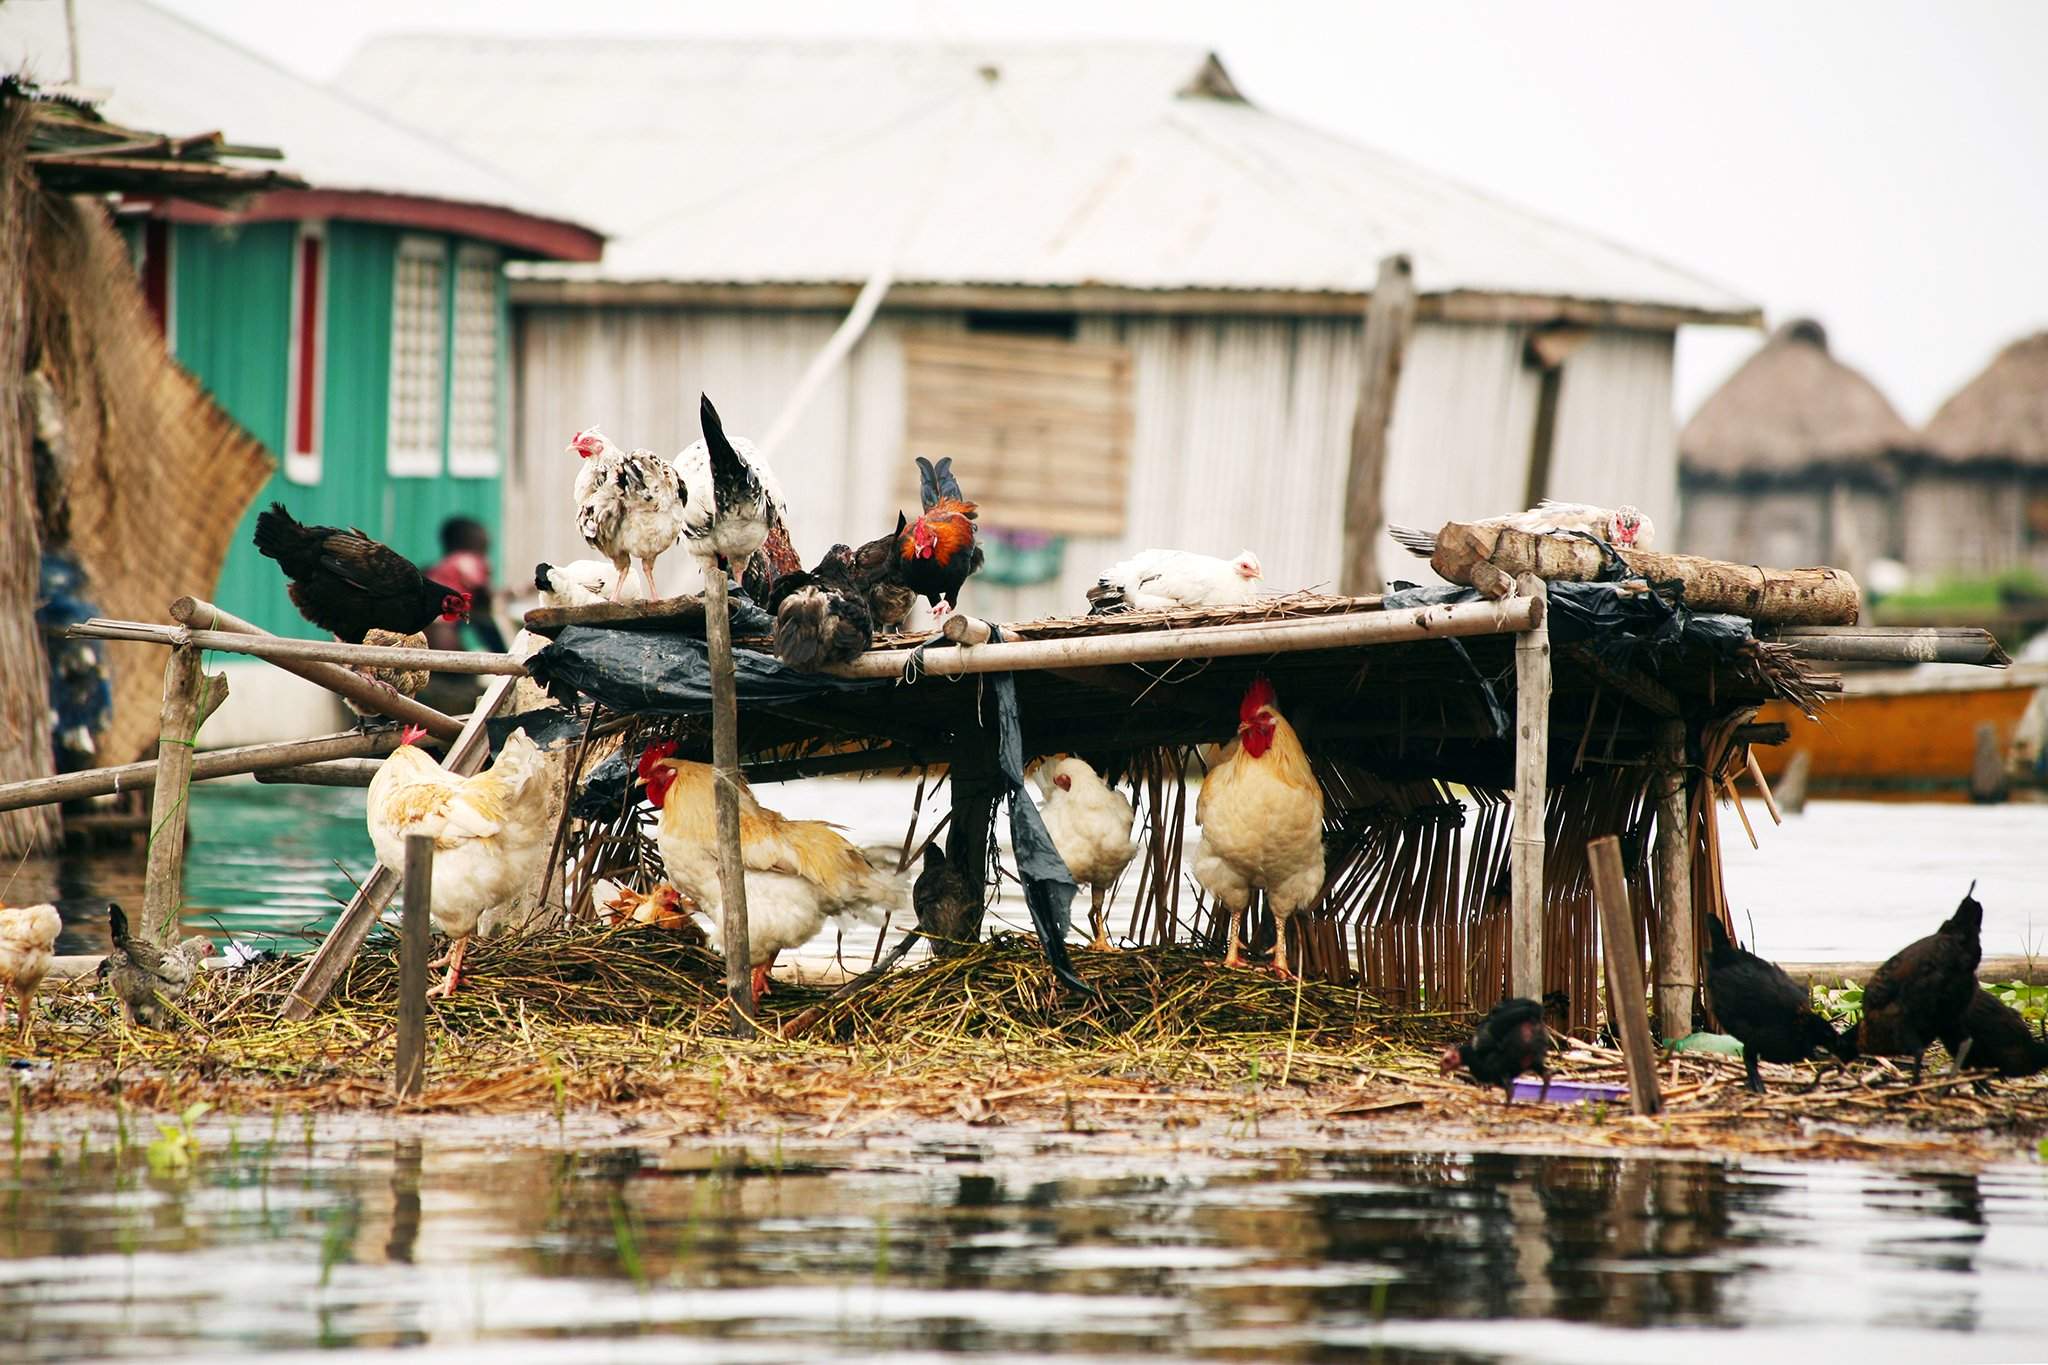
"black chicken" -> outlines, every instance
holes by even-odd
[[[913,886],[913,902],[919,927],[937,957],[960,956],[979,939],[983,903],[966,877],[948,859],[936,840],[925,847],[922,868]]]
[[[1807,1061],[1816,1050],[1825,1050],[1845,1063],[1855,1057],[1854,1032],[1839,1032],[1812,1010],[1810,994],[1779,967],[1733,944],[1718,917],[1707,917],[1710,952],[1707,965],[1707,989],[1715,1013],[1723,1029],[1743,1043],[1747,1089],[1759,1094],[1766,1090],[1759,1071],[1759,1061],[1787,1064]]]
[[[1440,1058],[1440,1072],[1446,1076],[1463,1067],[1482,1085],[1501,1085],[1507,1102],[1512,1104],[1514,1079],[1527,1072],[1535,1072],[1542,1080],[1541,1098],[1546,1098],[1550,1079],[1544,1061],[1550,1045],[1543,1005],[1531,999],[1517,997],[1503,999],[1481,1022],[1470,1040],[1446,1048]]]
[[[1957,1041],[1952,1053],[1961,1061],[1971,1049],[1965,1016],[1978,989],[1975,975],[1981,956],[1982,905],[1973,898],[1974,882],[1954,913],[1931,935],[1918,940],[1892,956],[1870,977],[1863,990],[1863,1016],[1856,1039],[1862,1053],[1875,1056],[1911,1054],[1914,1058],[1913,1079],[1919,1081],[1925,1049],[1932,1043],[1953,1035]]]
[[[295,520],[281,503],[274,503],[257,518],[253,542],[262,554],[278,562],[290,581],[289,597],[307,621],[350,643],[362,643],[367,632],[374,629],[404,636],[415,634],[437,619],[453,623],[466,619],[471,607],[469,594],[426,577],[412,562],[356,529],[305,525]]]
[[[777,581],[766,608],[774,615],[773,647],[776,657],[791,668],[812,673],[847,661],[867,651],[873,637],[866,595],[853,578],[853,553],[845,544],[834,545],[811,571],[786,574]]]
[[[169,1005],[184,995],[211,949],[210,941],[202,937],[182,938],[166,949],[130,936],[126,914],[118,904],[108,903],[112,949],[100,964],[99,975],[111,988],[131,1023],[161,1028],[177,1019]]]
[[[897,530],[861,545],[853,550],[853,572],[855,580],[866,593],[872,627],[877,632],[899,630],[909,616],[917,595],[903,577],[898,547],[908,522],[899,511]]]
[[[1973,996],[1960,1021],[1939,1036],[1952,1057],[1960,1057],[1966,1045],[1968,1061],[1978,1067],[1994,1070],[2000,1077],[2021,1078],[2048,1068],[2048,1038],[2031,1029],[2021,1014],[1981,988]]]

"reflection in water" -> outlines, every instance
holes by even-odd
[[[1441,1359],[1698,1357],[1698,1326],[1829,1332],[1835,1355],[1951,1354],[1990,1354],[2048,1331],[2038,1284],[2048,1265],[2048,1196],[2037,1171],[1913,1175],[1846,1166],[1745,1167],[1694,1162],[1491,1154],[1211,1153],[1197,1146],[1126,1157],[1032,1141],[804,1150],[699,1148],[479,1151],[420,1142],[306,1145],[275,1134],[256,1143],[209,1133],[207,1158],[189,1180],[152,1179],[140,1153],[99,1150],[28,1162],[7,1180],[0,1253],[0,1337],[33,1359],[348,1346],[371,1351],[488,1340],[515,1359],[548,1359],[565,1339],[686,1336],[713,1359],[905,1351],[1367,1359],[1390,1348]]]

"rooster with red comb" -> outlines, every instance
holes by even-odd
[[[1289,977],[1286,928],[1293,914],[1318,899],[1324,880],[1322,792],[1296,733],[1279,711],[1274,686],[1263,677],[1253,681],[1241,701],[1236,737],[1203,781],[1196,813],[1202,832],[1194,857],[1195,879],[1224,906],[1229,925],[1226,966],[1241,966],[1241,918],[1256,891],[1264,891],[1278,928],[1271,966],[1284,979]]]

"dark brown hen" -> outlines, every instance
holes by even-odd
[[[1722,1028],[1743,1043],[1747,1088],[1756,1094],[1765,1091],[1758,1067],[1760,1061],[1786,1064],[1807,1061],[1816,1050],[1825,1050],[1845,1062],[1855,1056],[1854,1034],[1839,1033],[1812,1010],[1810,994],[1776,965],[1734,945],[1717,917],[1708,917],[1710,952],[1707,967],[1707,990]]]
[[[1980,988],[1975,994],[1960,1020],[1939,1036],[1952,1057],[1962,1056],[1966,1043],[1968,1065],[1989,1069],[2006,1078],[2021,1078],[2048,1069],[2048,1038],[2035,1032],[2020,1013]]]
[[[348,643],[360,643],[373,628],[408,637],[436,620],[459,622],[470,613],[470,594],[426,577],[411,561],[356,529],[305,525],[295,520],[281,503],[274,503],[257,518],[253,542],[261,553],[279,563],[290,582],[289,597],[306,620]]]
[[[1545,1062],[1550,1040],[1541,1003],[1524,997],[1504,998],[1479,1025],[1470,1040],[1446,1048],[1440,1058],[1440,1071],[1447,1076],[1463,1066],[1480,1084],[1501,1086],[1508,1103],[1512,1103],[1514,1079],[1530,1071],[1542,1078],[1542,1095],[1546,1097],[1550,1081]]]
[[[1913,942],[1882,964],[1865,985],[1857,1041],[1861,1053],[1874,1056],[1913,1055],[1913,1081],[1919,1081],[1926,1047],[1953,1033],[1961,1050],[1969,1047],[1965,1015],[1978,988],[1975,973],[1981,958],[1982,905],[1973,898],[1974,882],[1954,913],[1932,934]]]

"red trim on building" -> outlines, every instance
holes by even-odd
[[[144,221],[142,232],[141,282],[145,301],[162,334],[169,336],[168,324],[170,303],[172,227],[170,223],[155,217]]]
[[[317,452],[317,385],[323,301],[320,295],[323,240],[319,236],[305,235],[299,239],[300,261],[297,372],[295,378],[298,394],[291,448],[296,452]]]
[[[257,198],[240,212],[231,214],[183,201],[165,201],[155,210],[171,221],[212,223],[318,219],[384,223],[422,231],[436,231],[496,244],[512,254],[560,261],[593,262],[601,259],[603,235],[572,223],[496,207],[393,194],[320,190],[270,192]]]

